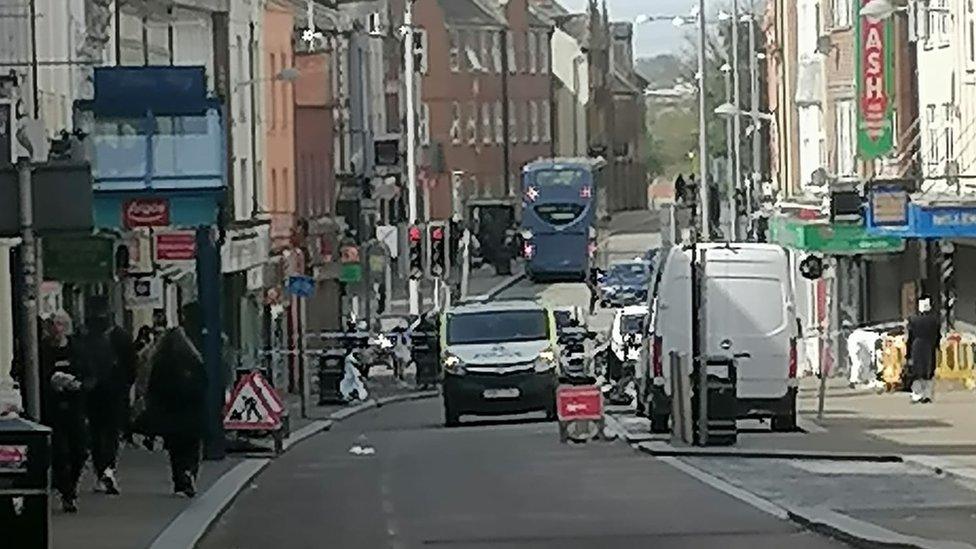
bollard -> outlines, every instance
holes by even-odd
[[[51,456],[51,429],[20,418],[0,419],[0,537],[4,542],[4,547],[24,547],[43,549],[51,546],[50,524]]]

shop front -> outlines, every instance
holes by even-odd
[[[254,368],[259,362],[259,352],[266,347],[266,332],[264,315],[265,265],[269,259],[271,244],[269,223],[265,222],[227,230],[221,250],[221,263],[223,278],[224,331],[230,348],[224,351],[233,356],[235,365],[240,368]]]
[[[900,314],[898,297],[903,276],[890,263],[902,259],[906,244],[901,238],[870,235],[861,225],[845,223],[830,223],[822,219],[804,220],[778,215],[770,221],[769,241],[780,244],[789,250],[794,268],[792,275],[796,294],[796,309],[801,325],[805,367],[811,371],[818,371],[822,360],[829,369],[838,354],[829,352],[832,346],[823,338],[824,334],[836,334],[838,326],[853,326],[867,322],[879,322]],[[810,254],[824,257],[829,267],[822,278],[811,281],[801,276],[798,267],[800,261]],[[842,346],[842,341],[835,341],[833,345]]]

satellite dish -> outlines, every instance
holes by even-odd
[[[823,186],[827,184],[829,177],[827,172],[825,168],[820,167],[812,172],[811,177],[811,183],[815,186]]]

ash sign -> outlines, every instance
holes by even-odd
[[[880,157],[890,152],[893,147],[893,102],[894,98],[893,35],[891,18],[878,19],[858,14],[856,31],[857,43],[857,149],[861,159],[872,159]],[[873,0],[859,0],[858,5],[862,7]]]

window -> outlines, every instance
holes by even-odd
[[[449,33],[449,58],[450,70],[457,73],[460,69],[460,37],[458,31],[452,29]]]
[[[926,160],[928,164],[936,164],[939,159],[939,132],[936,123],[936,105],[930,104],[926,106],[926,113],[925,126],[927,130],[928,146],[927,156]]]
[[[483,66],[483,70],[486,72],[494,72],[493,59],[490,50],[490,40],[488,31],[482,31],[479,33],[480,47],[480,59]]]
[[[428,103],[425,102],[420,104],[420,112],[418,117],[417,132],[417,136],[418,140],[421,145],[430,145],[430,109]]]
[[[288,168],[283,168],[282,177],[282,202],[289,211],[294,211],[294,205],[291,200],[289,196],[289,189],[292,188],[290,184],[289,176],[289,172]]]
[[[970,66],[976,64],[976,23],[972,18],[968,22],[968,62]]]
[[[508,104],[509,132],[509,141],[514,144],[518,143],[518,126],[517,122],[518,118],[515,101],[509,99]]]
[[[529,109],[528,102],[523,102],[519,105],[521,110],[520,119],[523,120],[521,138],[523,143],[529,143],[531,135],[530,130],[531,130],[530,126]]]
[[[482,127],[482,142],[489,145],[492,141],[493,131],[492,127],[491,106],[489,103],[482,103],[481,107]]]
[[[478,179],[476,175],[473,174],[469,176],[469,191],[472,196],[481,196]]]
[[[541,119],[542,129],[542,138],[543,142],[547,143],[551,142],[551,110],[549,100],[543,100],[542,103]]]
[[[278,82],[273,79],[270,85],[271,95],[271,108],[272,110],[270,118],[270,127],[273,131],[277,125],[278,111],[277,113],[278,103],[277,98]],[[278,72],[275,55],[270,53],[270,75],[277,75]]]
[[[533,74],[537,72],[538,61],[537,40],[534,32],[529,31],[525,35],[528,53],[528,64],[529,72]]]
[[[281,109],[280,113],[281,117],[281,128],[284,129],[288,127],[288,111],[287,107],[288,103],[287,82],[283,81],[279,84],[280,89]],[[285,54],[279,54],[279,62],[280,70],[284,70],[287,66],[286,63]]]
[[[469,71],[474,72],[480,72],[484,70],[484,66],[482,61],[479,57],[478,50],[479,47],[477,31],[466,31],[463,35],[464,37],[463,46],[466,64]]]
[[[838,101],[835,105],[835,144],[837,176],[850,175],[855,174],[855,161],[854,133],[855,116],[854,101],[850,100]]]
[[[854,6],[852,0],[833,0],[832,27],[837,28],[849,27],[852,23],[852,18]]]
[[[954,147],[954,129],[952,120],[955,109],[953,105],[948,103],[943,105],[944,109],[945,143],[945,158],[946,162],[955,160]]]
[[[251,186],[245,186],[245,181],[246,183],[248,179],[247,164],[247,158],[242,158],[239,162],[240,176],[236,183],[245,189],[249,188]]]
[[[428,69],[428,37],[425,29],[415,29],[413,33],[414,45],[415,70],[422,74],[426,74]]]
[[[494,106],[494,128],[495,144],[502,144],[504,139],[504,121],[502,105],[501,101],[495,101]]]
[[[539,139],[539,118],[538,105],[535,100],[529,100],[529,117],[532,143],[538,143]]]
[[[478,112],[476,104],[472,101],[468,105],[467,132],[467,144],[472,145],[476,144],[478,133]]]
[[[271,168],[271,188],[272,202],[271,207],[272,213],[276,213],[280,211],[279,198],[278,180],[276,168]]]
[[[236,40],[236,57],[238,74],[245,74],[244,59],[244,48],[242,36],[237,35]],[[242,123],[246,117],[245,100],[249,87],[250,86],[240,86],[241,93],[238,101],[239,105],[239,119]]]
[[[541,32],[537,34],[539,47],[539,71],[543,74],[548,74],[549,70],[550,56],[550,48],[548,32]]]
[[[516,51],[514,39],[514,34],[510,31],[506,31],[507,59],[508,70],[510,74],[515,74],[518,70],[518,64],[516,55]]]
[[[492,50],[493,66],[496,74],[504,70],[502,63],[501,44],[501,33],[497,31],[491,31]]]
[[[456,145],[460,144],[462,139],[461,134],[462,134],[461,125],[461,108],[458,102],[452,102],[451,106],[452,118],[450,130],[451,142]]]

